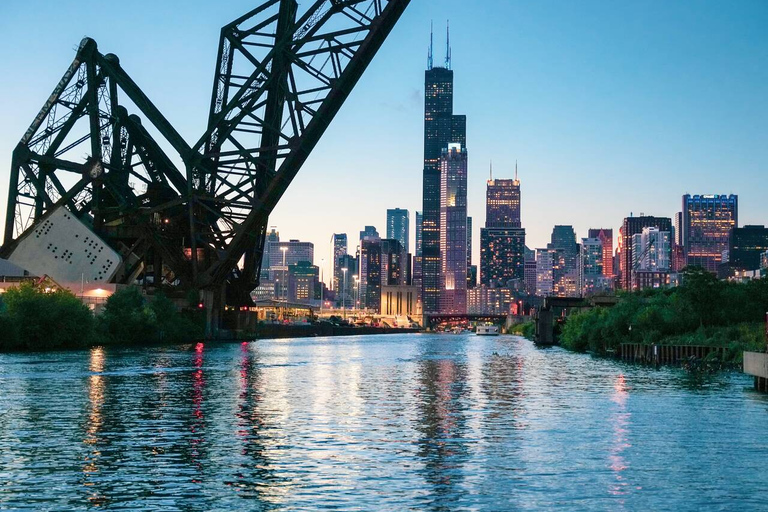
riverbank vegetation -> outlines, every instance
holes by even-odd
[[[509,329],[509,334],[512,334],[524,337],[530,340],[533,340],[535,332],[535,324],[532,320],[528,322],[525,322],[514,325]]]
[[[743,284],[720,281],[713,275],[698,268],[691,268],[684,273],[682,286],[676,288],[624,294],[618,304],[611,308],[597,308],[568,317],[560,337],[561,345],[573,351],[589,351],[600,354],[608,354],[618,350],[622,343],[719,346],[728,348],[731,360],[739,360],[743,350],[765,351],[764,319],[768,306],[768,279],[756,280]]]
[[[182,342],[202,338],[204,331],[204,319],[201,313],[191,308],[181,312],[177,311],[176,305],[163,294],[158,294],[150,299],[145,298],[138,289],[132,287],[119,290],[108,299],[101,314],[97,316],[70,291],[58,289],[51,292],[28,282],[15,288],[11,288],[0,297],[0,351],[29,351],[83,348],[95,345],[116,345],[125,346],[166,342]]]

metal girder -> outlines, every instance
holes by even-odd
[[[84,39],[70,67],[14,151],[3,254],[11,252],[17,240],[55,207],[64,205],[115,248],[122,248],[132,268],[117,274],[133,280],[135,269],[155,264],[160,257],[177,279],[197,289],[215,289],[234,277],[247,287],[257,283],[269,216],[411,0],[316,0],[301,13],[296,0],[270,0],[222,28],[207,130],[194,145],[189,145],[121,67],[116,56],[99,54],[95,41]],[[121,104],[119,94],[127,99],[166,142],[160,145],[140,121]],[[176,151],[185,169],[179,170],[162,149],[168,145]]]

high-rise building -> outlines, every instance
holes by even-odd
[[[508,286],[511,280],[523,280],[525,276],[525,244],[526,234],[525,229],[508,227],[509,228],[481,228],[481,257],[480,280],[482,285],[493,287],[501,287]]]
[[[287,302],[306,304],[311,304],[320,299],[319,268],[306,261],[303,261],[295,264],[289,265],[288,278],[288,287]]]
[[[562,250],[550,248],[536,250],[536,295],[542,297],[547,297],[555,295],[555,282],[557,275],[561,270],[564,265],[564,260]]]
[[[439,311],[443,313],[466,314],[467,266],[467,180],[468,158],[466,148],[459,143],[450,143],[441,158],[440,217],[440,242],[441,274]]]
[[[440,308],[441,259],[440,252],[440,201],[441,179],[440,161],[443,151],[447,149],[449,143],[456,143],[466,148],[466,116],[453,115],[453,72],[450,68],[450,57],[447,56],[444,68],[433,66],[432,49],[430,47],[430,56],[425,78],[424,166],[423,175],[423,208],[421,265],[423,313],[436,313]]]
[[[556,271],[553,277],[554,281],[554,294],[557,296],[581,296],[580,269],[580,247],[576,240],[576,235],[572,225],[556,225],[553,230],[548,248],[561,251],[562,261],[560,267],[556,267]]]
[[[768,229],[761,225],[749,225],[739,228],[734,228],[732,234],[730,242],[729,259],[729,266],[735,269],[744,271],[757,270],[761,268],[761,255],[768,250]]]
[[[676,212],[674,219],[674,237],[673,241],[675,246],[684,246],[683,219],[683,212]]]
[[[338,287],[336,291],[336,300],[339,306],[343,304],[349,306],[355,303],[359,290],[359,286],[357,286],[358,270],[358,257],[349,254],[345,254],[339,258],[338,262],[339,268],[339,280]]]
[[[639,233],[632,236],[632,268],[633,272],[640,271],[669,271],[671,268],[671,258],[672,254],[671,243],[671,233],[668,231],[661,231],[655,227],[646,227]]]
[[[377,230],[374,226],[365,226],[364,230],[360,232],[360,240],[371,239],[379,239],[380,236]]]
[[[415,240],[416,245],[412,263],[412,284],[417,290],[419,302],[421,300],[422,286],[422,233],[423,217],[422,213],[417,211],[415,215],[416,219]]]
[[[361,281],[359,287],[364,307],[379,312],[381,305],[381,296],[382,286],[400,286],[405,285],[405,271],[402,258],[402,247],[398,240],[367,238],[362,243],[360,265],[360,277]],[[346,279],[354,279],[349,274]]]
[[[620,283],[622,289],[629,290],[632,288],[632,267],[634,259],[633,250],[633,236],[642,232],[644,228],[653,227],[661,231],[671,232],[672,226],[672,222],[670,218],[666,217],[642,216],[638,217],[628,217],[624,219],[623,225],[620,234],[621,256],[621,278]]]
[[[348,239],[347,234],[333,234],[333,280],[331,284],[334,291],[340,290],[340,284],[341,272],[339,264],[342,257],[348,254]]]
[[[688,266],[698,266],[710,272],[716,273],[721,262],[723,252],[728,250],[730,243],[730,235],[733,228],[738,227],[738,195],[690,195],[686,194],[683,198],[683,242]]]
[[[525,290],[528,295],[536,295],[536,273],[537,269],[536,262],[536,252],[528,249],[526,246],[524,261],[524,274]]]
[[[520,215],[520,182],[515,168],[515,179],[494,179],[491,170],[491,178],[487,181],[486,200],[486,225],[481,231],[481,259],[480,272],[481,284],[492,287],[508,286],[514,280],[525,281],[525,230],[521,228]]]
[[[313,264],[314,260],[314,245],[309,242],[301,242],[298,240],[291,240],[287,242],[276,241],[272,242],[267,242],[269,257],[269,280],[279,283],[276,287],[276,296],[286,298],[288,291],[288,273],[290,265],[295,265],[301,262]]]
[[[614,256],[613,229],[597,228],[599,229],[589,229],[588,234],[588,238],[596,238],[600,240],[603,251],[602,262],[602,274],[606,277],[611,278],[615,276],[613,261]]]
[[[279,232],[276,231],[275,228],[271,228],[271,231],[266,235],[264,248],[262,256],[262,261],[260,275],[260,280],[270,281],[270,270],[270,257],[271,243],[280,241]]]
[[[396,209],[387,209],[387,239],[399,240],[403,250],[406,254],[409,253],[409,212],[405,209],[396,208]]]
[[[486,228],[493,228],[498,227],[503,228],[510,227],[517,228],[521,227],[521,193],[520,182],[517,176],[517,167],[516,165],[515,175],[515,179],[493,179],[493,177],[487,182],[486,203]]]

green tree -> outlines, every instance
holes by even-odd
[[[99,318],[101,330],[108,342],[118,344],[134,344],[151,342],[157,340],[157,319],[152,309],[147,306],[145,299],[137,287],[128,287],[115,292],[107,301],[103,311]]]
[[[47,292],[40,287],[30,283],[24,283],[17,287],[11,288],[2,297],[8,312],[2,315],[14,326],[10,329],[15,332],[17,347],[32,350],[39,350],[88,346],[93,340],[93,330],[94,322],[92,313],[80,300],[69,291],[59,289]]]

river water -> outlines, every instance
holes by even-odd
[[[678,369],[655,370],[553,349],[540,350],[518,337],[487,338],[449,334],[271,340],[242,344],[206,344],[146,349],[96,349],[81,352],[0,355],[0,509],[66,510],[91,508],[149,510],[579,510],[768,510],[768,398],[751,390],[751,379],[736,372],[697,377]]]

